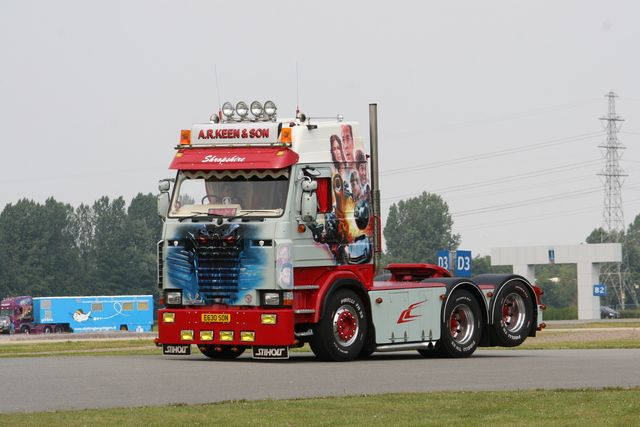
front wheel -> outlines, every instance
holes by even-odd
[[[367,332],[367,326],[365,310],[362,300],[357,294],[349,290],[339,290],[329,298],[324,317],[314,326],[310,344],[312,350],[317,357],[326,361],[351,361],[360,355],[364,345]]]
[[[506,284],[500,290],[493,309],[493,324],[491,328],[491,338],[492,344],[508,347],[514,347],[523,343],[527,337],[531,329],[533,320],[533,303],[529,293],[525,288],[523,282],[512,282]]]
[[[219,346],[215,345],[199,345],[199,350],[206,356],[213,359],[220,359],[227,360],[234,359],[240,356],[247,348],[247,346],[241,346],[223,345]]]
[[[482,317],[479,304],[473,294],[464,290],[456,290],[450,296],[446,303],[443,313],[443,321],[441,327],[441,338],[438,350],[439,355],[446,357],[461,358],[468,357],[473,354],[478,346],[482,332]]]
[[[30,330],[29,326],[25,325],[22,325],[20,328],[20,333],[23,334],[30,334]]]

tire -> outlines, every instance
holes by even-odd
[[[474,295],[467,291],[463,290],[456,290],[449,297],[444,308],[443,315],[443,321],[441,325],[441,335],[440,344],[437,351],[440,356],[444,357],[459,358],[463,358],[471,356],[475,351],[479,344],[482,332],[482,327],[483,321],[480,306]]]
[[[363,302],[359,296],[350,290],[338,290],[329,298],[324,317],[314,326],[310,344],[312,350],[319,359],[327,361],[351,361],[360,355],[364,346],[367,333],[367,326],[366,315]]]
[[[23,334],[30,334],[30,330],[29,326],[25,325],[22,325],[20,328],[20,333]]]
[[[59,325],[55,325],[54,329],[54,333],[60,333],[64,332],[64,330],[63,326]]]
[[[493,308],[493,325],[491,325],[491,343],[495,345],[507,347],[514,347],[523,343],[527,337],[531,329],[533,321],[533,304],[530,293],[527,290],[522,282],[515,281],[506,284],[499,290],[498,295]]]
[[[52,329],[51,326],[45,326],[44,329],[44,333],[47,334],[48,334],[52,333]]]
[[[198,347],[202,354],[212,359],[227,360],[235,359],[244,353],[248,346],[217,345],[200,345]]]

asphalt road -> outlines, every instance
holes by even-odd
[[[640,386],[640,349],[614,350],[479,350],[469,359],[425,359],[416,352],[376,353],[366,360],[343,363],[320,362],[310,353],[294,353],[288,361],[259,361],[251,359],[249,352],[234,361],[213,361],[199,354],[188,356],[100,356],[8,358],[1,360],[0,413],[15,413],[79,409],[147,406],[181,403],[192,404],[234,400],[282,399],[405,392],[510,390],[531,389],[626,387]]]

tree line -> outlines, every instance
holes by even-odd
[[[7,204],[0,215],[0,298],[25,295],[42,296],[157,294],[156,263],[156,245],[161,237],[162,223],[157,214],[156,195],[139,193],[128,206],[122,197],[111,200],[105,196],[90,205],[82,204],[76,208],[49,198],[43,205],[24,198],[13,204]],[[457,250],[462,236],[453,232],[453,222],[447,203],[438,195],[424,192],[417,197],[404,200],[392,205],[383,231],[386,243],[381,266],[392,262],[437,264],[437,250]],[[545,305],[555,308],[577,306],[577,288],[576,265],[550,265],[536,266],[536,284],[545,291]],[[622,242],[626,268],[633,284],[640,283],[640,214],[626,231],[615,239]],[[491,266],[490,257],[477,255],[473,260],[472,274],[495,273],[511,273],[511,266]],[[612,240],[601,228],[596,228],[586,239],[587,243],[600,243]],[[608,305],[616,305],[615,294],[611,292],[602,302]]]
[[[139,193],[128,206],[122,197],[111,200],[105,196],[90,205],[82,204],[76,208],[50,198],[42,204],[24,198],[13,204],[7,204],[0,215],[0,298],[27,295],[36,297],[45,296],[107,295],[156,294],[156,243],[160,239],[162,224],[157,214],[157,203],[155,195]]]

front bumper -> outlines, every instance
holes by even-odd
[[[159,344],[186,344],[270,346],[290,346],[296,344],[296,340],[294,332],[294,314],[292,309],[281,309],[248,308],[238,309],[200,308],[188,307],[186,308],[166,308],[158,310],[158,334]],[[273,320],[275,314],[275,323],[264,323],[265,319]],[[166,322],[167,318],[173,318],[173,322]],[[205,321],[209,320],[216,319],[216,321]]]

